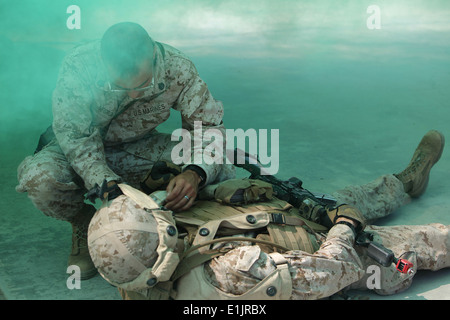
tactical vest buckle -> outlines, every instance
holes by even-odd
[[[285,216],[281,213],[270,213],[270,220],[272,223],[279,224],[286,224],[286,220]]]

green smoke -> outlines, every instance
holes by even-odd
[[[449,76],[442,71],[449,66],[450,3],[445,0],[348,1],[230,0],[216,1],[196,0],[122,1],[114,0],[80,1],[28,0],[10,1],[0,0],[0,94],[2,115],[0,129],[3,154],[8,148],[21,146],[31,152],[39,135],[51,122],[51,97],[61,60],[70,48],[81,42],[99,38],[110,25],[122,21],[133,21],[141,24],[155,40],[168,43],[182,50],[192,58],[215,96],[224,102],[228,127],[276,128],[296,117],[316,114],[345,118],[345,112],[361,112],[354,106],[337,107],[355,98],[350,86],[363,82],[367,84],[357,97],[363,106],[374,102],[367,95],[390,95],[384,100],[397,101],[410,94],[409,85],[422,85],[441,93],[448,92],[441,86]],[[381,30],[369,30],[366,25],[369,14],[366,9],[373,4],[379,6],[381,13]],[[66,11],[73,4],[80,8],[80,29],[71,29],[66,25],[73,14]],[[261,103],[262,112],[255,114],[253,109],[247,107],[249,101]],[[322,107],[312,109],[295,107],[300,101],[309,106],[318,105]],[[445,102],[445,96],[433,95],[434,100],[438,105]],[[344,80],[351,81],[344,91],[337,87]],[[331,102],[338,105],[326,112],[322,108]],[[374,115],[376,109],[368,108],[364,111]],[[250,117],[258,120],[253,122],[243,121]],[[282,101],[276,101],[282,95]]]

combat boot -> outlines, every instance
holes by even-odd
[[[422,195],[425,191],[428,184],[430,171],[433,166],[441,157],[445,143],[445,138],[441,133],[435,130],[431,130],[423,137],[416,150],[407,168],[398,174],[394,174],[403,184],[406,193],[408,193],[411,197],[416,198]]]
[[[86,206],[75,218],[71,223],[72,225],[72,246],[71,253],[68,260],[68,266],[73,265],[77,265],[80,269],[80,279],[85,280],[91,278],[97,274],[97,270],[94,265],[90,256],[88,248],[87,235],[89,223],[95,211],[94,207]]]

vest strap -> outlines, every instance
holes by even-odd
[[[296,217],[290,216],[288,216],[284,215],[286,214],[273,212],[274,213],[269,213],[269,219],[271,223],[279,224],[280,225],[301,226],[305,225],[306,223],[301,219]]]

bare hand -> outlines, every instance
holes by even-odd
[[[178,175],[170,181],[166,189],[167,193],[166,202],[165,207],[170,210],[175,211],[182,211],[186,210],[190,208],[194,202],[198,192],[198,186],[201,181],[201,179],[197,173],[190,170],[186,170],[186,171]]]

